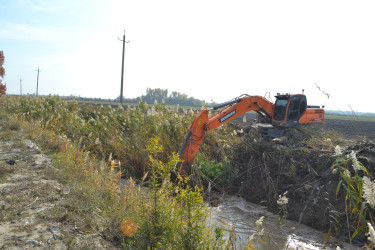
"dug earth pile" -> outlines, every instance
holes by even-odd
[[[347,213],[346,208],[349,203],[345,204],[346,191],[342,184],[342,176],[332,167],[338,158],[335,154],[335,149],[340,143],[342,159],[347,159],[353,150],[358,160],[368,171],[370,175],[375,176],[375,144],[370,141],[355,141],[343,140],[337,133],[323,133],[321,128],[317,129],[304,127],[293,129],[280,142],[260,137],[257,130],[251,126],[240,129],[244,132],[240,136],[243,143],[233,150],[234,154],[231,160],[236,173],[230,193],[242,196],[250,202],[267,206],[269,210],[287,218],[328,233],[349,242],[348,229],[349,228],[351,236],[355,230],[358,217],[354,214]],[[277,201],[283,195],[289,199],[285,209],[281,208]],[[366,233],[361,230],[353,241],[363,243],[367,240],[362,236]],[[348,159],[348,169],[351,176],[356,175]],[[370,216],[374,216],[373,209],[370,209]],[[361,170],[358,174],[364,176]],[[239,128],[237,123],[234,128]]]

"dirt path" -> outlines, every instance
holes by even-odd
[[[15,140],[6,140],[0,139],[0,249],[109,249],[114,249],[113,245],[103,239],[100,235],[85,231],[75,225],[74,220],[66,218],[67,199],[69,196],[70,190],[62,185],[58,182],[48,177],[48,170],[54,167],[50,158],[43,154],[35,144],[29,140],[19,138]]]

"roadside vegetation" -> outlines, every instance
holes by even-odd
[[[178,177],[172,182],[170,174],[178,160],[176,150],[180,146],[177,137],[182,143],[189,121],[184,117],[192,117],[192,111],[179,112],[162,105],[149,108],[142,102],[138,108],[126,111],[109,107],[93,107],[81,106],[76,103],[68,103],[58,97],[26,98],[4,97],[0,99],[2,109],[6,111],[3,116],[13,115],[17,122],[13,121],[8,127],[22,124],[22,131],[31,139],[37,141],[44,151],[50,153],[56,169],[52,169],[49,174],[69,188],[70,197],[66,205],[57,207],[50,213],[49,217],[67,223],[72,223],[89,231],[99,231],[107,238],[126,249],[152,248],[207,249],[227,248],[227,243],[223,238],[224,233],[222,227],[208,228],[206,224],[207,212],[203,201],[201,188],[195,185],[187,185],[188,178]],[[10,138],[11,134],[7,129],[1,136]],[[68,244],[74,248],[73,241]]]
[[[208,133],[194,164],[193,176],[182,178],[178,175],[171,179],[171,172],[177,172],[174,165],[178,160],[178,153],[196,111],[157,103],[149,106],[141,101],[137,107],[124,109],[107,106],[87,106],[64,100],[56,96],[42,97],[17,97],[5,96],[0,99],[0,105],[5,113],[17,120],[12,126],[20,126],[30,139],[37,141],[44,151],[50,153],[57,168],[48,173],[70,188],[71,199],[66,207],[58,208],[50,216],[60,220],[59,216],[66,216],[68,223],[79,223],[87,229],[99,231],[108,239],[127,249],[152,248],[204,249],[231,248],[231,241],[224,240],[224,227],[208,228],[206,224],[207,213],[203,200],[205,193],[213,190],[223,193],[236,193],[255,203],[266,205],[270,210],[280,214],[281,218],[286,218],[303,221],[305,211],[295,210],[301,207],[314,207],[313,199],[330,201],[320,210],[326,212],[325,223],[312,225],[333,235],[344,231],[350,241],[355,238],[366,243],[365,236],[375,222],[371,193],[374,189],[372,163],[355,153],[367,146],[349,151],[349,144],[333,132],[323,133],[318,129],[303,127],[295,129],[284,140],[277,143],[261,137],[255,128],[245,128],[237,124],[226,125]],[[324,196],[314,190],[322,185],[334,190],[333,195]],[[335,151],[337,144],[344,148],[340,155]],[[252,238],[247,246],[253,250]],[[356,171],[350,168],[355,165],[360,165]],[[311,218],[316,221],[321,214]],[[345,170],[352,172],[349,178]],[[3,137],[11,135],[4,132]]]

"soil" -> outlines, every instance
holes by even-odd
[[[54,167],[49,157],[42,153],[37,146],[30,140],[17,138],[16,140],[0,140],[0,249],[92,249],[115,248],[111,243],[102,238],[100,234],[86,231],[76,226],[72,220],[67,220],[64,211],[70,190],[57,181],[49,177],[48,173],[50,169]],[[4,131],[0,127],[0,132]],[[19,131],[14,131],[14,133],[19,133]]]
[[[326,119],[324,127],[325,130],[333,130],[341,134],[345,137],[349,139],[374,141],[375,143],[375,122],[367,121],[348,120],[332,119]]]

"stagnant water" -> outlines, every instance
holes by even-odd
[[[210,210],[209,222],[211,226],[221,224],[227,229],[226,236],[229,240],[230,230],[235,234],[234,240],[232,244],[238,249],[245,249],[249,237],[257,231],[256,221],[265,216],[262,224],[258,229],[258,233],[263,227],[263,236],[256,235],[252,241],[256,249],[273,249],[277,250],[282,249],[336,249],[349,249],[360,249],[359,247],[347,244],[331,237],[325,245],[327,234],[293,221],[285,220],[279,221],[279,216],[271,213],[261,206],[250,203],[241,198],[233,196],[224,196],[221,204],[217,207],[211,207]]]

